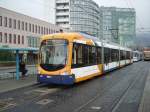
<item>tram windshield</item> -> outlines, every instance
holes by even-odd
[[[62,69],[64,66],[65,68],[65,66],[67,62],[67,40],[63,40],[57,39],[58,40],[54,39],[56,40],[52,39],[49,39],[51,40],[46,40],[41,43],[40,52],[40,65],[43,69],[51,71],[51,70],[55,70]]]

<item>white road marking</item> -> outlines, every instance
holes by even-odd
[[[24,94],[28,94],[26,95],[34,93],[39,93],[40,97],[41,96],[51,93],[55,92],[60,89],[56,88],[52,88],[50,89],[45,88],[41,89],[37,89],[25,92]]]
[[[97,106],[92,106],[91,109],[96,110],[100,110],[102,108]]]
[[[51,99],[43,99],[35,103],[41,105],[46,105],[55,101]]]

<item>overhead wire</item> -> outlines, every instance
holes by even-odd
[[[138,22],[140,28],[137,28],[137,31],[142,32],[150,32],[145,30],[147,29],[144,27],[142,21],[141,23],[141,18],[137,15],[136,15]],[[130,1],[132,0],[125,0],[129,8],[129,4],[132,8],[135,8],[132,2]]]

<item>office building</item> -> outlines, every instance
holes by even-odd
[[[136,16],[135,10],[132,8],[124,8],[108,7],[100,7],[101,17],[100,28],[102,32],[101,31],[101,36],[105,41],[110,42],[114,42],[119,44],[123,46],[131,47],[134,43],[133,42],[136,35],[136,30],[135,32],[136,25],[135,14]]]
[[[56,0],[56,25],[63,27],[73,32],[82,32],[87,33],[94,36],[99,37],[99,24],[100,20],[99,11],[99,6],[94,1],[90,0]]]
[[[17,47],[21,48],[30,47],[39,47],[39,37],[43,36],[42,35],[55,33],[60,31],[61,27],[58,27],[58,26],[41,20],[34,18],[18,13],[9,10],[4,8],[0,7],[0,47]]]

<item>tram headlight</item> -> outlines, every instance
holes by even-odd
[[[38,74],[41,74],[41,70],[39,66],[37,70]]]
[[[42,72],[38,71],[38,75],[39,74]]]
[[[47,76],[47,78],[53,78],[51,76]]]
[[[68,72],[64,72],[62,73],[60,74],[62,75],[68,75]]]

